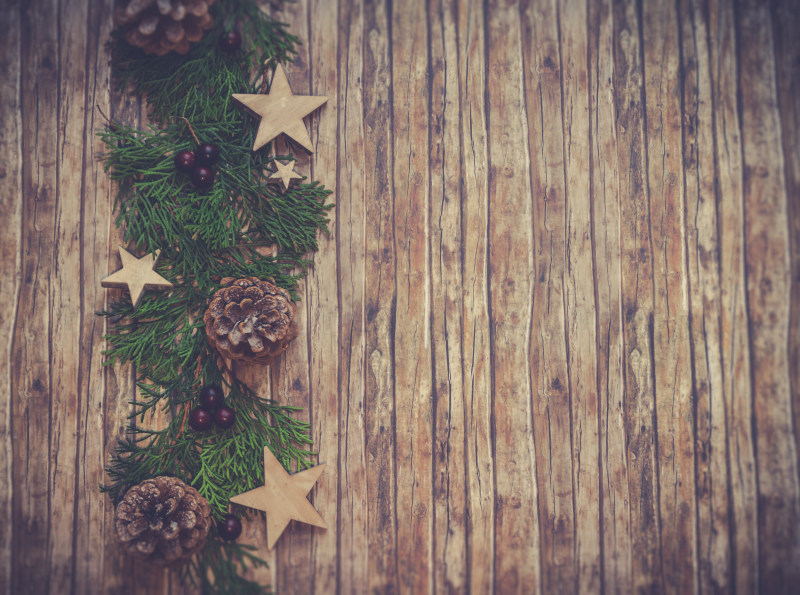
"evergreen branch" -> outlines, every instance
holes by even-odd
[[[117,503],[128,488],[157,475],[173,475],[197,488],[210,504],[213,518],[221,520],[228,510],[230,497],[263,484],[263,449],[267,445],[288,470],[311,466],[310,425],[295,418],[297,410],[260,397],[242,382],[223,371],[206,338],[202,315],[223,277],[271,278],[297,299],[297,283],[311,263],[306,254],[317,249],[317,232],[327,232],[328,190],[315,181],[303,182],[282,193],[268,180],[272,146],[252,153],[257,124],[229,99],[232,93],[256,92],[262,83],[262,66],[267,58],[281,63],[293,57],[298,39],[287,32],[286,25],[270,19],[252,0],[218,0],[211,8],[216,25],[184,55],[150,56],[128,45],[115,33],[111,40],[112,66],[118,88],[146,98],[153,125],[141,131],[111,120],[99,134],[107,148],[103,166],[118,188],[115,199],[116,225],[124,230],[123,243],[138,253],[162,252],[155,270],[174,284],[168,292],[146,292],[135,309],[126,295],[98,314],[108,319],[106,365],[131,363],[136,367],[139,398],[134,400],[127,437],[119,442],[107,469],[109,483],[101,488]],[[266,589],[242,577],[248,567],[267,565],[246,545],[222,542],[213,523],[204,551],[181,570],[181,577],[210,593],[263,593]],[[209,383],[227,387],[227,404],[237,412],[234,427],[198,433],[185,422],[199,390]],[[212,189],[198,193],[186,175],[177,172],[172,161],[176,152],[194,147],[197,141],[215,143],[221,152]],[[218,37],[236,25],[246,43],[240,53],[228,54],[218,51]],[[142,423],[157,413],[166,414],[167,427],[147,430]],[[279,256],[264,256],[264,248],[277,244]]]

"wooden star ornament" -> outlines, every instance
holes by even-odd
[[[295,520],[315,526],[327,529],[326,523],[306,497],[325,468],[324,464],[290,475],[272,453],[269,448],[265,446],[264,453],[265,485],[230,498],[231,502],[266,512],[268,549],[272,548],[291,520]]]
[[[284,164],[276,160],[275,163],[277,169],[270,177],[270,179],[278,179],[283,183],[284,190],[288,189],[292,179],[302,179],[302,176],[293,170],[296,162],[294,159],[287,164]]]
[[[170,288],[174,285],[153,270],[160,254],[160,251],[138,258],[120,246],[119,252],[122,263],[122,268],[107,276],[101,280],[101,286],[107,288],[128,288],[134,308],[136,307],[145,289]]]
[[[285,73],[281,66],[277,64],[269,94],[232,94],[232,98],[244,106],[253,113],[261,117],[260,124],[252,150],[256,151],[283,132],[313,154],[314,148],[302,119],[328,101],[328,96],[293,95]]]

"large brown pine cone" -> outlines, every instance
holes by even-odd
[[[185,561],[203,548],[211,524],[210,507],[206,499],[199,494],[196,489],[173,477],[161,476],[145,481],[129,489],[115,511],[115,527],[117,536],[129,553],[160,565],[175,565]]]
[[[254,360],[269,359],[282,353],[288,348],[288,344],[299,334],[294,319],[295,307],[288,292],[274,285],[274,280],[266,281],[251,276],[243,279],[225,278],[220,283],[224,286],[215,293],[204,315],[205,328],[210,343],[226,358],[241,360]]]
[[[114,25],[122,30],[126,41],[131,45],[141,48],[145,53],[163,55],[173,50],[184,55],[189,49],[191,42],[199,41],[207,30],[211,28],[214,23],[208,9],[215,0],[124,0],[119,3],[114,12]]]

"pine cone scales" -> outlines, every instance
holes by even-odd
[[[226,358],[241,360],[255,360],[266,359],[279,355],[287,349],[289,344],[298,334],[297,325],[293,322],[295,307],[288,292],[270,282],[251,277],[240,279],[226,278],[220,283],[224,286],[215,293],[204,315],[206,331],[210,343]]]
[[[214,23],[208,9],[215,0],[125,0],[114,10],[114,25],[122,29],[127,42],[150,54],[163,55],[173,50],[184,55],[189,49],[191,42],[199,41],[207,30],[211,28]]]
[[[211,523],[209,503],[194,488],[173,477],[160,476],[143,482],[129,489],[115,511],[115,527],[118,539],[129,553],[161,565],[173,565],[184,561],[203,548]]]

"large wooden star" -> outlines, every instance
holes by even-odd
[[[145,289],[168,288],[174,285],[153,270],[158,259],[159,251],[154,254],[147,254],[141,258],[137,258],[120,245],[119,252],[122,263],[122,268],[102,279],[101,286],[107,288],[128,288],[133,306],[136,307]]]
[[[276,160],[275,163],[277,169],[270,177],[270,179],[277,179],[281,180],[285,190],[288,189],[292,179],[302,179],[301,175],[294,171],[294,167],[296,162],[294,159],[287,164],[284,164]]]
[[[310,152],[314,151],[311,141],[304,123],[303,118],[321,106],[329,99],[325,96],[316,96],[294,95],[289,85],[285,72],[281,66],[277,64],[269,94],[232,94],[232,98],[240,103],[256,115],[262,117],[253,147],[254,152],[282,133],[290,137]]]
[[[325,463],[290,476],[268,447],[264,447],[265,485],[230,498],[231,502],[266,512],[268,549],[272,548],[291,520],[295,520],[315,526],[327,529],[326,523],[306,497],[325,468]]]

